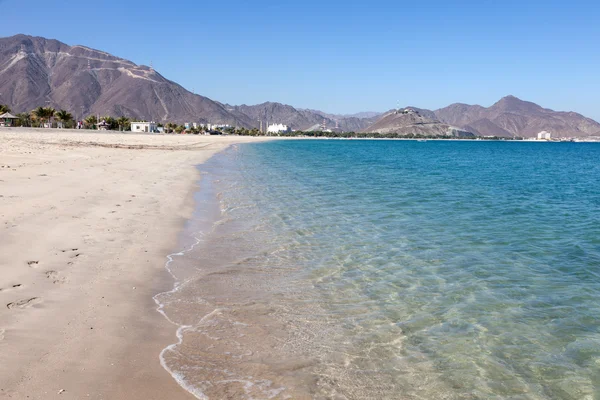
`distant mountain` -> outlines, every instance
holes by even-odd
[[[473,132],[482,136],[510,136],[535,137],[540,131],[548,131],[555,137],[582,137],[589,136],[600,130],[600,123],[573,112],[559,112],[544,108],[534,103],[521,100],[513,96],[506,96],[488,108],[477,105],[456,104],[434,111],[436,117],[441,121]]]
[[[454,127],[431,118],[432,111],[426,110],[419,110],[411,107],[409,111],[395,110],[386,114],[373,124],[367,128],[364,132],[386,134],[393,133],[404,136],[409,135],[438,136],[469,137],[474,137],[474,134],[466,130]]]
[[[315,110],[295,108],[289,105],[273,102],[267,102],[256,105],[245,105],[235,106],[227,105],[227,108],[246,115],[255,121],[262,120],[264,125],[265,121],[272,123],[281,123],[287,125],[296,130],[319,130],[324,122],[327,129],[333,129],[337,126],[340,131],[353,131],[357,132],[362,130],[374,121],[372,117],[344,116],[326,113],[321,111]],[[372,113],[363,113],[369,115]]]
[[[281,123],[289,126],[293,129],[300,130],[306,129],[311,126],[323,123],[324,116],[311,111],[297,109],[289,105],[273,102],[267,102],[256,105],[247,105],[233,106],[227,105],[228,109],[241,113],[248,116],[257,126],[261,120],[263,124]],[[326,121],[331,124],[331,120]]]
[[[174,82],[165,78],[148,66],[139,66],[131,62],[100,51],[81,46],[69,46],[58,41],[23,35],[0,39],[0,91],[3,101],[9,103],[15,112],[28,111],[36,107],[48,105],[69,110],[77,117],[90,114],[109,114],[149,120],[184,122],[189,121],[200,122],[227,123],[249,127],[254,125],[246,115],[228,111],[224,105],[202,96],[193,94]]]
[[[333,120],[340,119],[352,118],[365,119],[369,119],[380,116],[384,113],[380,112],[362,112],[351,114],[337,114],[327,113],[319,110],[307,109],[301,109],[299,110],[313,112],[324,116]]]

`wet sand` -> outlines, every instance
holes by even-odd
[[[195,166],[233,143],[264,140],[264,138],[113,134],[92,132],[0,128],[0,345],[0,398],[31,399],[192,399],[160,365],[158,355],[165,346],[174,341],[174,327],[156,311],[152,295],[172,287],[173,281],[164,268],[165,256],[177,246],[179,231],[193,210],[192,194],[197,190],[198,173]]]

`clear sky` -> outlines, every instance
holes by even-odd
[[[509,93],[552,109],[576,111],[600,121],[600,1],[511,0],[417,1],[343,1],[191,0],[158,1],[152,0],[122,0],[84,1],[0,0],[2,8],[0,37],[21,33],[57,39],[71,45],[80,44],[99,49],[141,64],[154,64],[156,71],[199,94],[230,104],[251,104],[273,101],[335,113],[389,110],[398,104],[433,109],[457,102],[488,106]]]

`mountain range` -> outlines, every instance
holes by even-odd
[[[580,137],[600,134],[600,123],[573,112],[557,112],[509,95],[488,108],[477,105],[455,104],[434,111],[412,107],[421,118],[420,122],[395,111],[384,113],[367,112],[350,115],[338,115],[271,102],[255,105],[229,105],[192,93],[151,68],[80,45],[70,46],[56,40],[24,35],[0,38],[0,103],[6,103],[17,113],[45,105],[68,110],[77,118],[92,114],[120,116],[163,122],[204,122],[228,124],[252,129],[266,123],[282,123],[298,130],[318,129],[323,123],[327,128],[345,131],[388,132],[413,125],[426,130],[432,128],[436,132],[469,132],[484,136],[517,136],[532,137],[544,129],[556,136]]]

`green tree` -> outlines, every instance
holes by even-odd
[[[86,128],[89,129],[95,129],[95,126],[98,122],[97,118],[95,115],[91,115],[84,119]]]
[[[174,123],[167,123],[165,126],[167,134],[168,133],[173,133],[178,127],[178,125]]]
[[[40,127],[43,123],[48,122],[50,125],[50,120],[54,115],[56,111],[56,110],[50,107],[44,108],[46,107],[39,107],[32,111],[32,112]]]
[[[52,127],[51,122],[51,120],[54,116],[56,112],[56,111],[54,108],[48,107],[46,109],[46,114],[47,120],[50,126],[51,127]]]
[[[179,134],[183,133],[185,131],[185,127],[181,125],[175,128],[175,132]]]
[[[32,111],[31,113],[38,126],[40,126],[41,127],[43,123],[46,118],[46,110],[45,108],[40,106]]]
[[[18,117],[17,124],[22,127],[30,127],[31,125],[31,117],[30,113],[20,113],[16,115]]]
[[[11,110],[8,105],[6,105],[0,104],[0,114],[9,113],[11,112]]]
[[[123,131],[130,130],[130,119],[124,116],[120,116],[116,121],[120,131]]]
[[[73,117],[70,113],[65,110],[60,110],[55,113],[56,118],[62,123],[65,128],[69,126],[70,122],[73,121]]]

